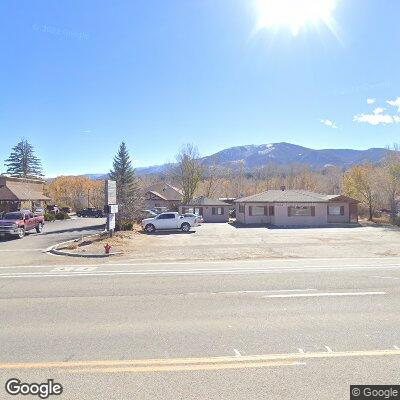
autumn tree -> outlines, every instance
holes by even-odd
[[[93,207],[102,209],[104,204],[104,186],[103,181],[97,180],[92,180],[83,176],[60,176],[53,180],[48,186],[47,192],[54,202],[55,203],[61,206],[65,206],[70,207],[75,210],[79,210],[86,207]]]
[[[187,144],[182,147],[180,151],[176,157],[177,161],[176,174],[183,192],[183,197],[182,202],[185,204],[192,200],[198,187],[199,183],[202,178],[203,174],[203,168],[199,161],[199,154],[197,148],[192,144]]]
[[[40,159],[35,156],[34,149],[32,145],[26,140],[21,140],[12,150],[11,154],[5,162],[5,166],[7,167],[6,173],[14,177],[31,178],[40,178],[44,176]]]
[[[343,188],[345,193],[349,196],[357,199],[368,208],[369,216],[369,220],[372,221],[374,213],[379,202],[380,196],[377,175],[377,169],[373,165],[366,163],[367,164],[353,166],[344,174],[343,181]]]

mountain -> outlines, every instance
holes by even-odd
[[[300,164],[307,165],[314,169],[322,168],[328,166],[337,166],[343,168],[348,168],[353,165],[367,162],[376,163],[380,162],[389,150],[382,148],[371,148],[367,150],[339,149],[327,149],[317,150],[288,143],[283,142],[270,144],[238,146],[225,149],[209,156],[203,157],[200,160],[203,165],[212,165],[215,163],[220,166],[233,167],[241,162],[248,171],[269,164],[281,165]],[[136,170],[139,175],[152,174],[159,174],[167,171],[174,164],[166,164],[154,166],[137,168]]]

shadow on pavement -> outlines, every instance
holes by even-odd
[[[105,228],[105,224],[93,225],[81,227],[74,227],[49,231],[44,230],[41,234],[42,235],[48,235],[60,233],[71,232],[80,232],[90,230],[102,230]],[[46,226],[45,224],[45,228],[46,230]]]

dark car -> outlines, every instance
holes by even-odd
[[[62,213],[64,213],[68,214],[72,212],[71,208],[69,207],[62,207],[61,210]]]
[[[85,208],[85,209],[77,211],[76,215],[79,217],[90,217],[99,218],[104,217],[104,212],[101,210],[94,208]]]

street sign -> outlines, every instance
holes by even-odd
[[[115,229],[116,223],[116,215],[114,214],[109,214],[108,216],[107,223],[108,227],[108,231],[113,231]]]
[[[118,213],[118,205],[116,204],[112,204],[108,206],[108,213],[114,214]]]
[[[116,182],[111,180],[105,180],[105,195],[106,205],[108,205],[117,204],[116,187]]]

